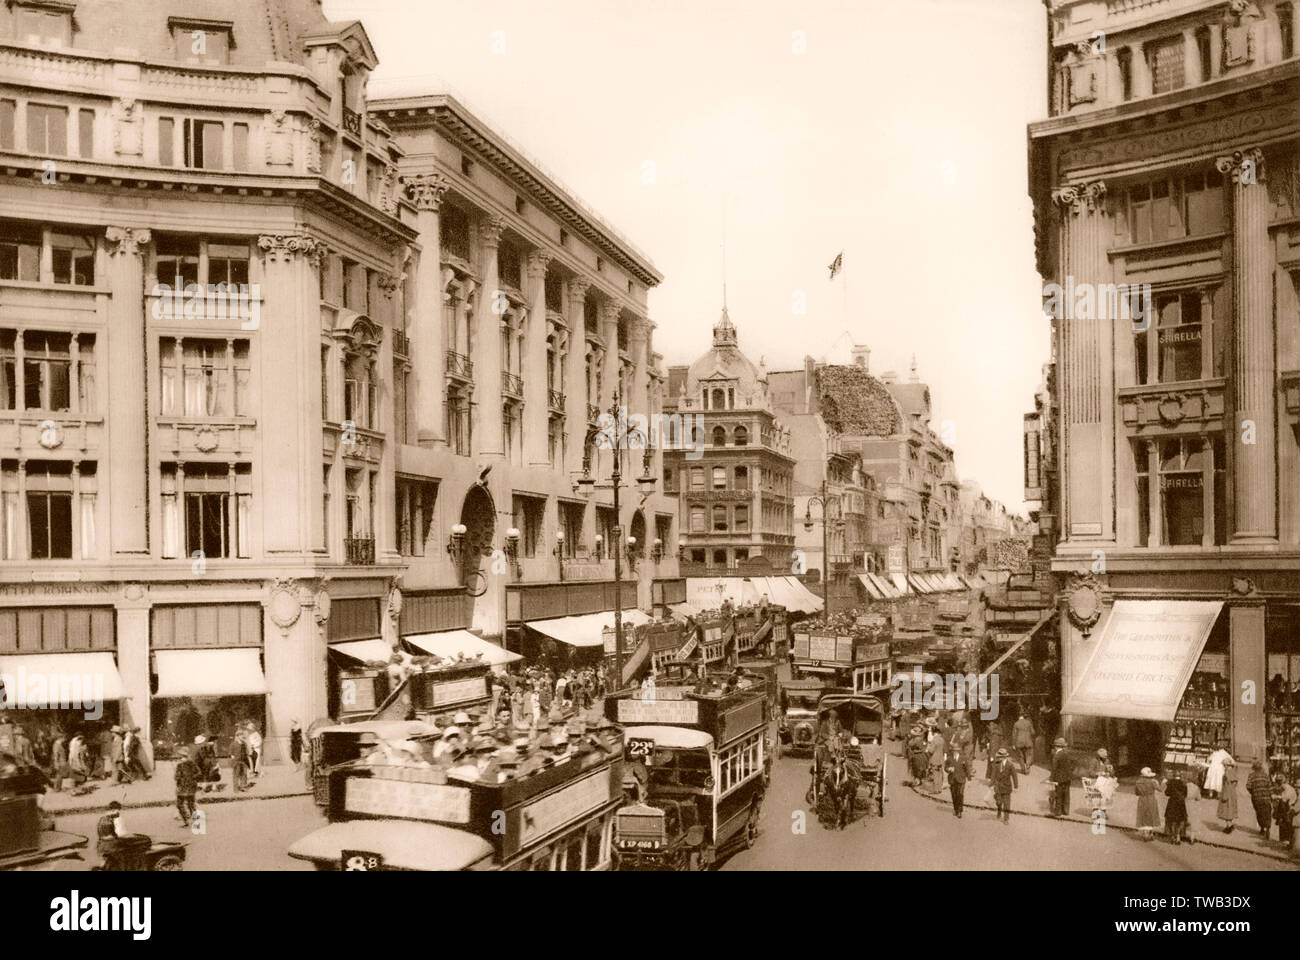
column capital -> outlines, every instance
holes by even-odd
[[[413,202],[418,210],[437,212],[444,197],[451,184],[449,180],[440,173],[431,173],[401,177],[400,181],[407,195]]]
[[[567,281],[567,291],[570,303],[579,302],[584,301],[587,293],[591,285],[591,281],[583,277],[573,277]]]
[[[1058,207],[1063,209],[1068,208],[1073,215],[1077,216],[1085,209],[1092,211],[1099,207],[1107,192],[1106,184],[1102,181],[1094,181],[1089,183],[1069,184],[1053,190],[1051,196],[1053,203]]]
[[[380,272],[377,277],[376,281],[379,288],[386,299],[391,299],[406,274],[399,275],[387,272]]]
[[[630,343],[646,342],[648,339],[648,319],[642,316],[633,314],[627,328],[628,332],[628,339]]]
[[[279,260],[291,261],[296,256],[301,256],[315,264],[319,264],[326,251],[324,244],[311,236],[294,234],[259,235],[258,246],[267,256],[268,260],[274,261]]]
[[[1231,155],[1215,158],[1215,168],[1222,174],[1231,179],[1233,184],[1251,184],[1263,179],[1263,152],[1259,147],[1235,151]]]
[[[499,246],[501,235],[508,222],[502,217],[494,215],[484,219],[480,226],[480,241],[485,247],[494,248]]]
[[[526,270],[529,279],[534,281],[544,278],[549,265],[554,258],[550,252],[535,250],[528,254],[526,262]]]
[[[113,255],[137,255],[141,253],[141,248],[148,245],[152,241],[151,231],[146,228],[133,228],[110,226],[105,230],[105,238],[109,246],[109,252]]]
[[[600,324],[604,325],[618,322],[622,312],[622,305],[614,299],[604,299],[600,301],[598,308],[598,316]]]

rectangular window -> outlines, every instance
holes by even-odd
[[[24,350],[24,407],[29,410],[52,411],[69,411],[71,406],[70,377],[71,370],[70,338],[68,334],[29,332],[24,334],[23,344]]]
[[[31,153],[63,156],[67,156],[68,118],[68,111],[66,107],[28,103],[27,108],[27,150]]]
[[[723,467],[714,467],[712,470],[712,489],[718,491],[726,489],[726,469]]]
[[[695,506],[690,509],[690,529],[692,533],[702,533],[706,532],[706,512],[704,507],[700,506]]]
[[[519,552],[521,557],[536,558],[540,541],[546,501],[540,498],[515,495],[514,500],[514,525],[520,532]]]
[[[728,528],[727,507],[720,505],[713,507],[713,532],[725,532]]]
[[[1202,339],[1201,302],[1199,293],[1192,292],[1156,298],[1157,332],[1159,351],[1159,382],[1165,383],[1200,379],[1202,371]]]
[[[247,171],[249,167],[248,142],[249,138],[249,125],[244,123],[233,123],[232,128],[232,168],[236,171]]]
[[[155,246],[156,254],[155,274],[158,282],[183,289],[187,286],[200,283],[199,268],[199,255],[200,243],[197,238],[168,236],[164,235],[157,237]]]
[[[71,38],[71,12],[19,6],[15,12],[15,37],[19,42],[43,46],[68,46]]]
[[[698,467],[691,470],[691,490],[702,491],[704,488],[704,474],[703,469]]]
[[[228,30],[216,28],[201,28],[195,24],[178,24],[172,26],[176,59],[182,62],[216,64],[224,64],[229,62],[230,35]]]
[[[748,507],[744,506],[735,506],[733,515],[735,532],[740,533],[745,533],[749,532],[749,520]]]
[[[1184,59],[1184,40],[1179,36],[1155,42],[1148,47],[1148,53],[1154,94],[1161,94],[1182,88],[1185,84]]]
[[[1211,78],[1212,72],[1212,63],[1210,37],[1209,29],[1201,26],[1195,33],[1199,67],[1199,78],[1202,83],[1208,82]]]
[[[36,282],[40,279],[40,265],[42,245],[42,233],[38,226],[9,222],[0,224],[0,280],[16,280]]]
[[[80,109],[78,113],[78,152],[80,157],[84,159],[94,159],[94,130],[95,112],[91,109]]]
[[[50,238],[53,281],[57,284],[67,284],[83,286],[93,285],[95,277],[95,244],[93,239],[84,235],[52,233]]]
[[[424,556],[432,526],[438,484],[433,482],[398,478],[396,482],[396,497],[399,553],[404,556]]]
[[[560,511],[563,533],[564,531],[563,556],[570,558],[575,557],[579,551],[585,551],[585,545],[583,541],[583,523],[585,508],[583,504],[560,502]]]
[[[1122,100],[1126,102],[1132,99],[1132,50],[1127,47],[1122,47],[1117,52],[1117,61],[1120,75],[1121,93]]]
[[[0,99],[0,150],[15,150],[15,123],[16,103],[12,100]]]
[[[29,557],[34,560],[72,558],[72,464],[28,462],[26,488]]]
[[[207,247],[208,259],[208,271],[206,281],[208,285],[223,285],[237,289],[239,285],[249,284],[249,270],[250,254],[248,245],[237,244],[209,243]]]
[[[1294,6],[1290,3],[1279,3],[1275,9],[1279,22],[1279,30],[1281,45],[1281,59],[1290,59],[1294,54]]]
[[[158,122],[158,162],[161,167],[173,166],[175,162],[174,152],[175,120],[169,117],[159,117]]]
[[[222,153],[224,129],[222,122],[200,119],[188,118],[183,121],[183,141],[185,166],[194,169],[221,170],[224,166]]]
[[[183,339],[179,358],[176,338],[161,338],[160,343],[160,368],[161,408],[163,415],[194,417],[245,416],[250,406],[249,385],[251,372],[248,340],[207,340],[188,338]]]
[[[184,492],[184,520],[186,555],[192,557],[199,551],[206,558],[249,557],[249,516],[251,501],[250,468],[244,463],[233,468],[225,464],[192,464],[186,464],[183,480]]]

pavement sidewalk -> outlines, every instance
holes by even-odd
[[[1240,851],[1300,865],[1300,860],[1296,859],[1280,841],[1261,837],[1248,794],[1242,787],[1238,788],[1238,819],[1233,833],[1226,833],[1216,816],[1217,800],[1202,797],[1199,787],[1189,782],[1187,804],[1191,835],[1196,843]],[[1019,787],[1012,795],[1012,813],[1050,818],[1049,770],[1041,766],[1032,766],[1029,773],[1019,775]],[[1106,828],[1136,831],[1137,798],[1133,789],[1134,777],[1121,778],[1119,787],[1106,814]],[[987,760],[981,757],[972,763],[976,779],[966,785],[965,807],[995,810],[991,789],[983,779]],[[1071,785],[1068,821],[1092,824],[1092,809],[1085,804],[1081,782],[1076,778]],[[951,800],[946,783],[939,794],[913,787],[914,792],[950,807]],[[1164,798],[1162,793],[1159,798],[1163,824]],[[1168,842],[1157,835],[1156,843]],[[1274,825],[1271,836],[1275,837],[1277,832]]]
[[[106,780],[91,781],[96,786],[91,792],[79,795],[65,791],[59,792],[47,791],[42,798],[43,810],[52,815],[92,812],[105,809],[111,801],[117,800],[126,808],[172,806],[175,802],[174,761],[159,761],[150,780],[138,780],[129,784],[114,784]],[[292,764],[265,764],[262,774],[249,791],[237,793],[233,791],[229,767],[221,767],[223,788],[220,792],[198,793],[198,799],[203,804],[297,796],[311,793],[304,770],[295,768]]]

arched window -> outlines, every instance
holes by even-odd
[[[743,446],[747,445],[748,439],[748,434],[747,429],[743,426],[737,426],[734,431],[734,444],[737,446]]]
[[[720,447],[726,445],[726,432],[725,428],[721,426],[716,426],[712,432],[712,445]]]
[[[716,409],[726,409],[726,395],[724,390],[717,388],[712,391],[711,402],[711,408]]]

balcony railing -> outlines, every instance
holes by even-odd
[[[361,136],[361,117],[359,113],[344,106],[342,114],[343,126],[346,132],[358,138]]]
[[[522,377],[503,370],[502,373],[502,392],[519,398],[523,398],[523,382]]]
[[[365,565],[373,565],[375,560],[374,538],[344,538],[346,562],[350,564]]]
[[[471,383],[473,379],[473,361],[467,356],[451,351],[446,351],[446,374]]]
[[[566,404],[566,396],[563,392],[552,389],[548,391],[549,401],[549,407],[553,412],[564,413]]]
[[[393,331],[393,349],[396,354],[403,357],[410,357],[410,339],[405,333],[397,331]]]

